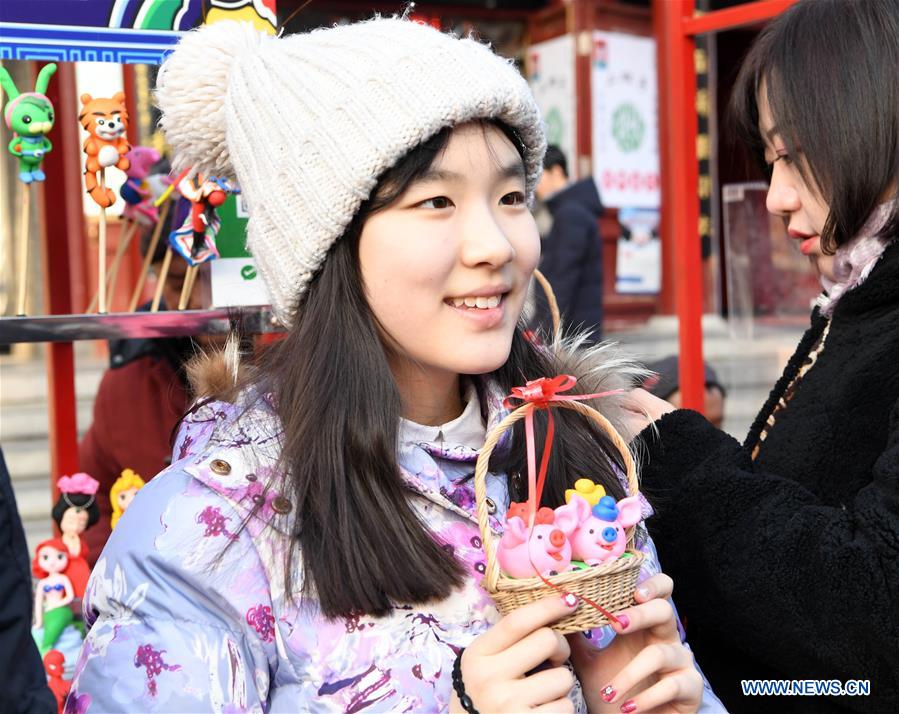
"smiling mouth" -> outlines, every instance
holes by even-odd
[[[448,298],[444,301],[449,306],[465,310],[471,309],[482,310],[498,308],[506,295],[495,295],[488,297],[480,296],[476,297],[472,296]]]

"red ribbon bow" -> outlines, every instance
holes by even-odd
[[[513,408],[512,400],[520,400],[530,407],[525,416],[526,443],[528,463],[528,527],[532,528],[543,491],[554,434],[554,418],[550,406],[553,402],[574,401],[597,398],[617,393],[622,390],[616,390],[591,394],[563,395],[558,393],[570,390],[578,382],[574,376],[562,374],[552,378],[543,377],[528,381],[524,386],[512,388],[512,393],[503,401],[505,408]],[[536,468],[535,442],[533,424],[533,413],[535,409],[547,409],[548,420],[545,444],[538,474]]]

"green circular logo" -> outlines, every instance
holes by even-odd
[[[240,272],[242,278],[247,281],[252,280],[257,276],[257,271],[253,265],[245,265]]]
[[[645,132],[645,124],[639,112],[634,105],[625,102],[614,111],[612,119],[612,133],[621,151],[627,153],[636,151],[642,143]]]
[[[545,119],[547,140],[549,144],[561,145],[562,143],[564,130],[563,123],[560,111],[556,107],[552,107],[547,113]]]

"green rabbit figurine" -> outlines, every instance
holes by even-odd
[[[44,66],[39,72],[34,92],[19,93],[10,75],[4,68],[0,68],[0,85],[7,91],[8,101],[4,110],[4,117],[7,127],[15,133],[9,145],[7,150],[19,160],[19,179],[26,184],[45,180],[45,173],[39,168],[45,155],[52,150],[52,144],[46,136],[54,125],[54,110],[51,102],[45,94],[50,78],[57,71],[57,64],[51,63]]]

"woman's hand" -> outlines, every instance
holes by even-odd
[[[552,630],[548,625],[572,613],[578,605],[573,595],[563,597],[549,597],[522,607],[510,613],[473,641],[464,651],[461,663],[461,672],[466,694],[471,698],[473,706],[480,712],[573,712],[573,705],[567,695],[576,682],[569,668],[563,666],[570,656],[569,644],[565,637]],[[454,692],[450,708],[451,712],[463,712],[460,703]],[[529,675],[524,675],[547,662],[551,665]]]
[[[628,392],[624,397],[621,404],[624,409],[623,419],[625,429],[628,433],[624,437],[630,440],[637,436],[646,426],[662,417],[663,415],[675,410],[675,407],[668,402],[655,396],[643,389],[637,388]]]
[[[625,610],[617,616],[627,624],[624,628],[612,625],[618,635],[608,647],[599,651],[581,634],[569,635],[572,662],[583,689],[589,712],[662,712],[680,714],[696,711],[700,705],[704,688],[701,676],[694,666],[692,653],[681,643],[673,608],[668,600],[674,586],[670,577],[661,574],[648,579],[638,588],[635,598],[639,604]]]

